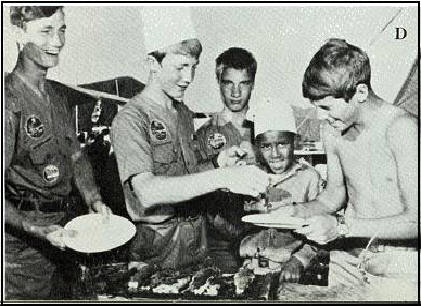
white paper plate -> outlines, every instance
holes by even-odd
[[[109,221],[104,221],[104,217],[99,214],[88,214],[73,219],[64,226],[64,230],[71,230],[76,232],[75,237],[64,237],[64,241],[67,247],[71,248],[79,252],[86,253],[95,253],[108,251],[124,244],[134,236],[136,232],[136,227],[127,219],[123,217],[115,215],[110,215]]]
[[[243,216],[242,220],[243,222],[252,223],[259,226],[272,227],[276,228],[293,229],[299,228],[305,224],[305,220],[302,218],[288,216],[284,216],[269,214],[255,214],[251,215]]]
[[[289,229],[293,230],[297,229],[301,227],[301,225],[287,224],[283,224],[265,223],[254,223],[254,225],[262,227],[274,228],[283,229]]]

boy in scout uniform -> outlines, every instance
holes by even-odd
[[[132,99],[116,116],[112,125],[112,142],[116,155],[120,177],[126,198],[126,206],[130,216],[137,224],[137,234],[132,244],[131,253],[131,260],[135,262],[146,262],[159,268],[181,268],[204,259],[207,248],[205,226],[204,220],[199,211],[200,202],[197,197],[214,191],[221,188],[226,188],[236,193],[243,193],[256,196],[265,189],[269,181],[268,175],[254,166],[236,167],[216,170],[213,162],[200,160],[202,156],[198,150],[199,146],[193,141],[194,135],[192,112],[182,102],[185,91],[193,80],[202,47],[193,30],[188,8],[174,7],[172,8],[143,8],[142,13],[144,28],[145,42],[150,70],[149,82],[141,94]],[[224,166],[229,159],[236,159],[234,150],[229,150],[220,154],[216,160],[216,165]],[[202,169],[213,169],[199,173]]]
[[[197,130],[197,137],[208,156],[216,156],[221,151],[235,145],[239,146],[244,141],[251,143],[253,138],[253,122],[246,119],[246,115],[249,108],[249,101],[253,90],[257,64],[253,54],[242,48],[232,47],[220,54],[216,60],[216,77],[219,87],[222,101],[224,106],[222,111],[212,114],[212,118]]]
[[[253,122],[245,118],[249,107],[249,101],[253,90],[257,64],[253,54],[242,48],[232,47],[219,55],[216,60],[216,79],[218,83],[224,110],[212,114],[212,118],[197,130],[197,139],[208,158],[213,158],[223,150],[236,146],[244,148],[248,154],[243,157],[244,163],[255,164],[254,154],[251,146],[254,136]],[[215,193],[212,198],[213,205],[208,208],[208,218],[209,222],[208,237],[210,256],[218,262],[223,270],[228,272],[237,270],[239,259],[237,255],[239,236],[243,230],[243,224],[240,219],[243,214],[243,197],[224,193]],[[225,205],[230,201],[232,205]]]
[[[64,44],[66,26],[62,7],[51,7],[24,6],[11,8],[11,22],[15,27],[19,52],[17,63],[12,73],[8,74],[5,79],[5,252],[5,287],[6,299],[49,299],[52,287],[51,280],[56,264],[62,256],[56,247],[64,248],[62,238],[65,233],[62,226],[68,219],[68,206],[74,201],[70,196],[73,181],[91,211],[107,213],[108,209],[102,201],[99,191],[94,182],[90,165],[80,149],[68,102],[63,94],[63,85],[46,79],[47,70],[58,64],[59,54]]]

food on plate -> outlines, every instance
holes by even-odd
[[[169,293],[177,294],[186,289],[188,285],[190,282],[191,278],[190,276],[186,276],[186,277],[179,278],[174,280],[174,282],[170,283],[162,283],[158,285],[152,289],[152,292],[157,293],[164,293],[171,294]]]
[[[234,279],[235,291],[237,295],[241,295],[253,281],[255,277],[253,271],[246,266],[244,266],[238,270],[240,271],[234,275]]]
[[[244,258],[253,257],[256,252],[257,248],[259,248],[263,256],[275,262],[284,262],[290,259],[291,254],[301,245],[301,242],[297,240],[288,232],[279,231],[275,229],[269,229],[267,230],[263,230],[255,234],[248,235],[241,241],[240,248],[240,256]]]
[[[189,290],[193,293],[197,295],[202,295],[217,296],[220,285],[211,281],[216,277],[221,275],[220,269],[212,267],[208,267],[203,269],[198,270],[193,276],[190,284],[189,285]]]

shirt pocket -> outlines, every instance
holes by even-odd
[[[177,162],[177,154],[174,148],[174,144],[172,143],[158,144],[154,145],[153,157],[154,167],[154,174],[163,175],[170,175],[170,168],[173,164]]]
[[[29,151],[30,149],[29,156],[31,161],[33,165],[40,165],[48,163],[53,158],[55,154],[54,150],[54,146],[52,136],[50,136],[43,140],[29,145]]]

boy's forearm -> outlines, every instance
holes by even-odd
[[[23,225],[24,219],[24,217],[20,214],[18,210],[10,201],[6,199],[5,202],[5,224],[6,224],[20,231],[24,231]]]
[[[315,200],[304,203],[300,203],[295,206],[294,212],[294,216],[303,218],[307,218],[318,215],[328,214],[332,214],[341,209],[344,203],[345,199],[342,191],[331,192],[330,190],[324,190]]]
[[[418,237],[418,221],[412,217],[414,216],[400,215],[398,216],[378,219],[372,218],[368,219],[352,218],[346,218],[345,220],[349,228],[349,232],[345,237],[361,237],[370,238],[374,236],[379,239],[414,239]]]
[[[5,215],[5,223],[6,225],[11,227],[19,232],[25,232],[25,233],[33,235],[33,229],[34,224],[32,224],[29,220],[19,213],[19,211],[10,201],[6,199],[5,202],[5,211],[4,209]]]
[[[92,167],[85,152],[80,150],[75,152],[72,156],[72,161],[73,171],[75,183],[86,204],[89,206],[97,201],[102,201],[98,186],[97,186],[95,181]]]
[[[149,208],[159,204],[159,205],[172,204],[189,200],[195,197],[215,191],[218,189],[223,187],[220,183],[218,170],[212,170],[184,176],[173,177],[157,176],[151,175],[147,177],[140,175],[133,177],[131,181],[134,190],[141,203],[145,208]]]

